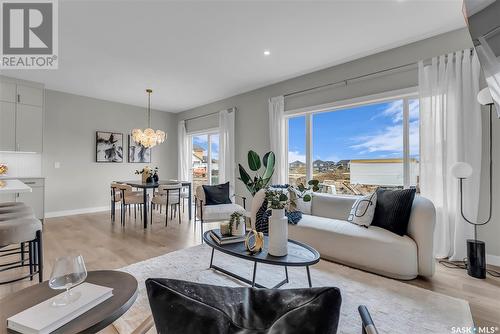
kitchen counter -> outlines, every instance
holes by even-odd
[[[32,188],[28,186],[22,182],[16,179],[11,179],[7,180],[0,180],[0,194],[22,193],[28,192],[32,192]]]

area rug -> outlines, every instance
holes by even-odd
[[[473,326],[473,321],[467,301],[447,296],[390,279],[326,261],[322,261],[311,267],[312,286],[334,286],[340,289],[342,296],[341,314],[338,333],[361,333],[361,323],[357,309],[362,303],[368,307],[380,333],[402,334],[413,333],[451,333],[452,327],[464,327]],[[217,285],[238,287],[247,285],[235,279],[208,268],[210,259],[211,248],[205,244],[170,253],[130,265],[121,269],[135,276],[139,283],[139,292],[137,300],[130,310],[113,324],[120,334],[131,333],[150,313],[147,295],[144,283],[146,278],[170,278]],[[253,263],[229,256],[216,251],[214,259],[215,264],[251,279]],[[266,286],[273,286],[284,278],[284,268],[259,264],[257,271],[257,282]],[[290,283],[281,288],[308,287],[305,268],[289,268]]]

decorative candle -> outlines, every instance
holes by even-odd
[[[230,225],[229,222],[221,222],[220,225],[220,231],[222,235],[226,236],[231,235]]]

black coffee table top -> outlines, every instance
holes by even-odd
[[[111,324],[130,308],[136,299],[138,286],[137,280],[131,275],[124,272],[108,270],[88,272],[87,282],[113,288],[113,296],[51,333],[62,333],[66,334],[79,333],[96,333]],[[2,322],[0,326],[0,334],[7,333],[17,333],[7,328],[7,318],[56,295],[62,292],[53,290],[48,287],[48,281],[45,282],[35,285],[29,287],[9,295],[0,301],[0,321]]]
[[[230,255],[251,261],[282,266],[309,266],[318,263],[320,259],[320,254],[313,248],[303,243],[293,240],[288,239],[288,252],[287,256],[277,257],[268,254],[268,247],[269,241],[267,235],[264,235],[264,246],[262,252],[251,255],[245,248],[244,242],[232,243],[233,244],[220,245],[211,238],[210,231],[206,231],[203,236],[204,241],[210,246],[217,250]]]

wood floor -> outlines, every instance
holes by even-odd
[[[70,254],[83,254],[88,270],[105,269],[116,269],[143,260],[177,250],[196,245],[200,243],[200,234],[199,227],[195,230],[193,224],[184,217],[181,225],[174,219],[165,228],[165,216],[155,213],[153,226],[144,231],[141,219],[128,218],[125,228],[121,227],[119,221],[111,225],[110,221],[109,212],[104,212],[47,219],[44,225],[44,248],[45,262],[44,279],[48,279],[55,259],[59,256]],[[464,270],[445,268],[437,263],[435,276],[431,279],[420,278],[407,282],[409,284],[469,301],[474,320],[477,326],[493,326],[500,327],[500,279],[489,277],[483,281],[469,277]],[[6,297],[13,292],[34,283],[24,281],[0,287],[0,298]],[[211,228],[210,224],[206,224],[206,228]]]

